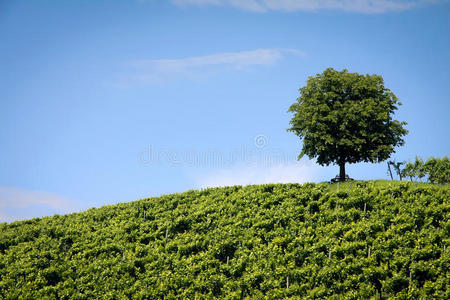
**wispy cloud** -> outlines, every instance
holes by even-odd
[[[291,162],[287,164],[270,165],[268,166],[243,164],[229,169],[222,170],[218,170],[208,173],[203,174],[197,177],[196,181],[199,188],[240,185],[259,184],[272,183],[293,183],[316,182],[323,176],[321,167],[310,161],[302,161],[298,162]]]
[[[79,208],[77,204],[59,195],[52,193],[41,191],[23,189],[11,187],[0,186],[0,222],[6,222],[25,219],[58,213],[66,213],[75,211]]]
[[[249,11],[257,12],[280,11],[290,12],[297,11],[337,10],[359,13],[367,13],[371,14],[382,13],[393,11],[398,11],[407,10],[420,5],[432,3],[442,2],[447,0],[172,0],[173,3],[179,6],[198,5],[229,6]]]
[[[180,77],[193,77],[200,76],[206,72],[217,72],[229,70],[239,71],[246,70],[259,66],[269,66],[277,64],[281,61],[288,55],[294,55],[301,56],[306,55],[302,52],[294,49],[276,49],[258,49],[249,51],[220,53],[203,56],[195,56],[182,58],[158,59],[145,59],[129,62],[128,65],[133,69],[128,74],[124,75],[121,81],[125,85],[134,84],[159,82]]]

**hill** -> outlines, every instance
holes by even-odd
[[[429,184],[356,182],[350,186],[331,186],[327,184],[278,184],[214,188],[169,195],[103,207],[69,215],[46,217],[0,225],[0,299],[34,298],[89,299],[95,298],[116,299],[126,298],[141,299],[248,298],[347,298],[351,299],[396,297],[400,299],[425,298],[450,299],[449,284],[449,187]]]

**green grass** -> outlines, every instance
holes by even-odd
[[[333,192],[344,191],[351,191],[355,189],[358,184],[363,184],[369,186],[380,188],[384,188],[397,186],[404,183],[411,184],[414,186],[419,187],[428,186],[432,186],[433,184],[425,182],[412,182],[409,180],[405,180],[401,181],[397,180],[390,180],[378,179],[380,180],[358,181],[350,181],[334,183],[329,185],[329,191]]]

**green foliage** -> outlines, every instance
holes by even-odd
[[[436,158],[432,157],[427,160],[423,169],[427,172],[429,181],[433,183],[446,184],[450,183],[450,162],[449,157],[445,156],[442,158]]]
[[[409,162],[406,164],[404,169],[402,170],[403,176],[410,177],[410,178],[412,182],[414,177],[421,179],[427,174],[427,169],[426,171],[425,165],[422,158],[416,156],[415,160],[413,163]]]
[[[120,299],[124,298],[141,299],[265,298],[269,299],[296,298],[314,299],[331,298],[370,299],[378,296],[405,299],[450,299],[448,272],[450,256],[449,188],[445,186],[404,182],[384,184],[368,182],[354,182],[351,188],[331,192],[329,184],[279,184],[214,188],[164,196],[108,206],[70,215],[47,217],[0,225],[0,299]]]
[[[450,162],[449,157],[445,156],[442,158],[438,158],[430,157],[425,163],[421,157],[417,157],[413,163],[409,162],[402,171],[402,175],[410,177],[411,181],[413,181],[413,178],[417,178],[421,179],[428,175],[428,179],[430,183],[446,184],[450,183]]]
[[[329,68],[322,73],[308,79],[306,86],[300,89],[300,96],[297,100],[288,110],[295,114],[290,122],[291,127],[287,130],[293,132],[303,140],[303,147],[299,157],[306,155],[311,158],[316,157],[319,164],[326,165],[333,163],[342,166],[341,173],[345,163],[370,162],[380,162],[389,158],[395,147],[405,144],[402,137],[407,134],[407,130],[402,127],[407,123],[393,120],[392,116],[400,103],[397,98],[389,89],[385,88],[382,77],[377,75],[361,75],[357,73],[350,73],[346,70],[340,71]]]
[[[392,166],[399,177],[400,181],[401,181],[404,176],[406,175],[405,170],[406,169],[402,169],[402,165],[406,164],[404,163],[406,162],[396,162],[395,159],[392,161],[388,161],[388,169],[390,170],[390,166]],[[388,171],[390,172],[392,171]],[[408,172],[407,174],[409,174]]]

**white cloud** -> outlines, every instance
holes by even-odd
[[[178,59],[168,59],[146,60],[135,61],[132,64],[139,67],[151,67],[161,71],[180,71],[200,67],[219,65],[231,66],[232,67],[238,69],[254,65],[273,65],[283,58],[282,49],[257,49],[257,50],[238,52],[222,53],[204,56],[190,57]],[[297,53],[295,50],[283,50]]]
[[[292,162],[283,164],[263,166],[243,164],[232,168],[214,171],[210,173],[198,176],[196,180],[198,188],[239,185],[259,184],[272,183],[295,183],[316,182],[323,175],[322,172],[321,167],[310,161],[302,161],[298,162]]]
[[[306,55],[302,52],[294,49],[258,49],[249,51],[220,53],[203,56],[196,56],[183,58],[138,60],[130,62],[129,65],[134,70],[121,79],[123,85],[159,82],[178,77],[193,77],[200,76],[204,73],[221,71],[226,70],[246,70],[256,66],[269,66],[277,64],[288,55]]]
[[[382,13],[392,11],[400,11],[410,9],[419,5],[430,3],[443,2],[443,0],[172,0],[173,3],[180,6],[195,5],[199,6],[202,5],[229,6],[244,10],[256,12],[279,11],[291,12],[294,11],[313,11],[326,9],[327,10],[337,10],[360,13]]]
[[[79,207],[75,203],[61,196],[52,193],[41,191],[20,189],[19,188],[0,186],[0,222],[19,220],[46,215],[51,215],[57,213],[67,213],[75,210]]]

